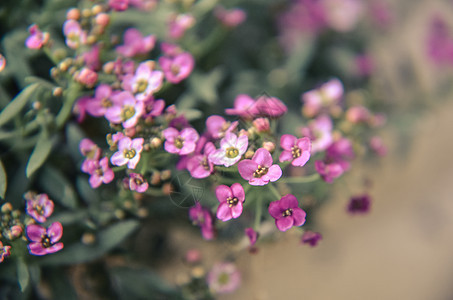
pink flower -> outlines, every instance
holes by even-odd
[[[33,224],[26,226],[26,233],[28,238],[31,242],[28,246],[29,252],[30,254],[40,256],[57,252],[63,248],[63,242],[57,242],[61,239],[63,232],[63,228],[60,222],[53,222],[47,229],[39,225]]]
[[[161,99],[155,100],[152,97],[144,101],[145,110],[144,117],[145,118],[152,117],[156,117],[161,115],[165,107],[165,101]]]
[[[161,88],[164,75],[161,71],[156,70],[152,70],[148,63],[144,62],[139,65],[134,75],[130,74],[125,75],[123,79],[123,85],[124,89],[133,93],[138,101],[143,101],[147,99],[151,96],[157,91]]]
[[[138,29],[134,28],[130,28],[125,31],[123,39],[124,40],[124,44],[116,47],[116,51],[122,55],[126,57],[133,57],[137,55],[143,55],[148,53],[155,47],[156,39],[156,35],[151,35],[144,37],[143,36]]]
[[[327,21],[330,27],[337,31],[342,32],[347,32],[353,30],[360,18],[363,11],[363,1],[359,0],[322,0],[323,3],[326,9]]]
[[[53,201],[48,198],[47,194],[40,194],[33,197],[27,198],[26,204],[26,208],[27,214],[37,221],[37,222],[42,223],[46,221],[48,217],[52,215],[54,209],[54,205]]]
[[[349,108],[346,113],[346,119],[350,122],[354,124],[363,123],[367,122],[370,118],[371,114],[367,108],[363,106],[354,106],[350,108]]]
[[[224,138],[220,142],[220,149],[218,149],[209,155],[209,159],[216,165],[223,165],[228,168],[238,162],[246,151],[248,146],[248,136],[242,136],[238,138],[235,134],[231,133],[227,133]]]
[[[269,119],[267,118],[257,118],[253,121],[253,125],[256,130],[258,133],[269,132],[270,130],[270,126]]]
[[[332,121],[330,117],[326,115],[321,115],[314,120],[308,123],[308,127],[304,127],[301,131],[303,136],[309,137],[311,141],[312,145],[311,150],[312,154],[318,152],[323,151],[328,148],[333,141],[332,132],[333,126]]]
[[[100,45],[96,44],[91,47],[91,49],[81,55],[85,63],[85,66],[92,70],[99,70],[101,66],[99,58],[100,50]]]
[[[214,170],[214,166],[212,162],[208,158],[210,154],[216,150],[214,144],[211,142],[209,142],[204,145],[203,154],[197,154],[192,157],[188,159],[186,167],[190,173],[192,177],[197,178],[205,178],[212,174]]]
[[[354,159],[355,155],[352,144],[350,140],[346,138],[341,138],[336,141],[329,146],[326,151],[326,156],[325,161],[329,163],[338,163],[343,169],[345,171],[349,170],[350,166],[350,160]]]
[[[320,233],[307,230],[303,233],[301,241],[302,244],[307,244],[312,247],[318,246],[317,245],[322,238],[322,236]]]
[[[108,159],[109,158],[105,157],[100,160],[89,160],[87,163],[87,169],[83,171],[91,175],[89,179],[89,182],[92,188],[98,188],[102,183],[106,184],[111,182],[114,178],[114,174],[113,170],[109,167],[108,163]]]
[[[90,88],[94,86],[96,83],[98,79],[98,74],[92,70],[88,68],[84,67],[80,71],[76,73],[75,80],[85,86]]]
[[[225,113],[229,115],[236,115],[245,119],[251,119],[258,115],[259,113],[255,105],[256,103],[254,99],[249,96],[245,94],[239,94],[235,99],[234,104],[234,108],[230,108],[225,110]]]
[[[216,196],[220,204],[217,210],[217,218],[225,222],[233,218],[238,218],[242,213],[243,207],[243,203],[245,200],[245,195],[243,187],[239,183],[235,183],[230,187],[225,185],[221,185],[216,188]]]
[[[343,174],[344,173],[344,169],[343,168],[339,163],[335,162],[327,163],[323,161],[319,160],[318,160],[316,161],[315,162],[315,167],[316,171],[320,174],[322,179],[328,183],[332,183],[333,179],[337,178]]]
[[[194,57],[189,53],[185,52],[172,57],[168,57],[164,56],[159,58],[159,63],[164,73],[166,79],[170,82],[176,84],[180,82],[186,78],[190,75],[193,69],[194,65]]]
[[[195,24],[195,19],[192,15],[188,14],[178,14],[180,15],[173,16],[171,19],[169,26],[169,36],[174,39],[178,39],[182,37],[184,35],[185,31],[191,27]]]
[[[108,4],[110,8],[111,8],[116,11],[124,11],[128,9],[129,4],[129,0],[109,0]]]
[[[148,182],[144,179],[142,175],[137,173],[131,173],[129,176],[129,186],[130,190],[135,191],[141,193],[145,192],[148,188]]]
[[[287,108],[285,104],[280,100],[278,98],[266,96],[265,94],[257,99],[255,106],[261,116],[263,116],[273,118],[278,118],[282,116],[287,112]]]
[[[214,13],[218,20],[220,20],[223,25],[230,28],[235,27],[244,22],[247,16],[245,12],[241,9],[237,8],[227,10],[221,6],[217,6],[214,11]]]
[[[6,64],[6,60],[4,56],[0,53],[0,72],[2,72],[5,68]]]
[[[134,169],[138,163],[140,159],[140,154],[143,149],[144,138],[136,138],[132,140],[128,137],[123,137],[118,143],[118,151],[113,154],[111,158],[111,162],[113,165],[120,166],[127,164],[128,169]]]
[[[286,231],[293,226],[302,226],[305,222],[306,212],[300,208],[297,198],[293,194],[289,194],[282,197],[280,200],[271,202],[268,210],[270,215],[275,219],[275,223],[277,227],[280,231]]]
[[[338,105],[340,101],[343,96],[344,92],[343,86],[340,80],[334,78],[325,83],[318,88],[313,90],[308,91],[302,94],[301,99],[304,104],[303,109],[304,115],[308,117],[312,117],[316,115],[321,112],[321,111],[333,106]]]
[[[347,211],[351,214],[365,214],[369,212],[371,205],[371,197],[367,194],[362,194],[364,195],[360,195],[352,197],[351,197],[350,201],[347,207]]]
[[[280,145],[284,150],[280,155],[279,162],[290,161],[293,166],[304,166],[310,157],[311,147],[311,143],[308,137],[298,139],[292,135],[286,134],[281,137]]]
[[[49,33],[41,31],[35,23],[28,28],[30,35],[26,40],[25,43],[26,47],[30,49],[39,49],[47,43],[50,37]]]
[[[81,140],[79,145],[79,149],[82,155],[90,159],[98,160],[101,154],[101,149],[91,140],[87,138],[85,138]]]
[[[111,97],[113,94],[111,86],[106,84],[101,84],[96,87],[95,92],[94,98],[86,104],[86,111],[91,115],[95,117],[99,117],[104,116],[108,108],[112,107],[113,103]]]
[[[369,144],[370,148],[378,155],[381,156],[385,156],[387,153],[387,148],[380,137],[378,136],[374,136],[370,139]]]
[[[201,227],[201,230],[203,238],[207,240],[210,240],[214,238],[214,231],[213,220],[211,214],[209,210],[205,208],[203,208],[199,202],[196,202],[195,206],[191,207],[189,210],[189,216],[193,223]]]
[[[2,263],[6,257],[10,256],[11,252],[10,253],[11,246],[4,246],[2,242],[0,240],[0,263]]]
[[[269,183],[269,181],[273,182],[278,180],[282,176],[282,171],[279,165],[273,163],[272,157],[268,150],[263,148],[259,148],[255,153],[251,159],[246,159],[238,163],[238,170],[241,176],[246,180],[248,180],[250,185],[261,186]]]
[[[212,292],[216,293],[221,294],[234,292],[239,286],[241,282],[241,275],[234,264],[226,262],[224,263],[216,263],[208,274],[206,279],[209,287]]]
[[[166,151],[170,153],[182,155],[186,155],[194,152],[199,136],[196,130],[192,128],[184,128],[181,132],[176,129],[172,127],[170,127],[162,131],[165,140],[164,147]]]
[[[71,19],[64,22],[63,27],[63,31],[66,38],[66,43],[68,47],[72,49],[76,49],[80,47],[80,45],[86,44],[87,40],[87,32],[83,31],[80,25],[77,21]]]
[[[253,247],[255,244],[257,240],[258,236],[258,233],[252,228],[250,227],[245,229],[245,233],[248,238],[250,242],[250,246]]]
[[[137,101],[131,93],[126,91],[125,91],[112,95],[111,98],[113,105],[105,110],[105,118],[116,125],[121,123],[124,128],[133,128],[137,123],[139,119],[144,113],[144,103],[141,101]]]
[[[225,134],[232,132],[237,126],[238,125],[238,121],[232,122],[234,123],[228,122],[222,117],[217,115],[212,115],[206,119],[206,125],[207,131],[209,134],[213,139],[217,139],[221,138],[225,136]]]

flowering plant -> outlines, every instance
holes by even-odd
[[[23,28],[15,29],[3,42],[1,91],[7,98],[18,86],[20,90],[10,101],[2,103],[0,141],[5,152],[2,158],[0,196],[5,200],[1,212],[0,263],[16,268],[19,285],[10,288],[33,296],[44,281],[50,282],[53,298],[63,298],[74,286],[60,278],[65,272],[60,266],[103,261],[102,275],[115,285],[115,294],[141,297],[140,286],[155,295],[201,298],[237,289],[241,276],[232,261],[215,264],[208,274],[197,272],[178,289],[164,285],[149,269],[130,266],[124,261],[136,262],[140,259],[129,254],[140,252],[134,245],[148,225],[158,226],[152,236],[161,237],[175,220],[198,225],[205,240],[246,239],[248,249],[253,253],[271,234],[299,229],[302,242],[315,246],[321,238],[313,221],[316,210],[328,197],[331,185],[352,168],[356,159],[369,157],[367,153],[384,154],[384,145],[375,133],[386,121],[374,99],[355,87],[366,87],[369,74],[360,65],[352,71],[339,68],[317,70],[316,46],[316,37],[327,26],[339,34],[353,29],[364,9],[358,1],[348,1],[353,17],[346,19],[338,18],[329,8],[330,1],[297,1],[274,15],[272,3],[239,3],[244,7],[226,9],[215,1],[168,1],[140,0],[79,1],[76,7],[64,7],[65,20],[49,18],[52,13],[62,17],[61,1],[47,0],[39,19],[27,14],[26,21],[33,20],[26,34]],[[370,208],[371,197],[365,194],[352,197],[348,210],[352,213],[364,213]],[[309,20],[311,24],[295,23],[293,6],[317,11],[319,19]],[[50,267],[51,279],[40,279],[41,267]],[[117,265],[107,262],[114,255],[122,256],[122,262]],[[191,257],[186,260],[198,270],[200,259]],[[69,287],[67,292],[54,288],[61,284]],[[50,69],[50,77],[41,72],[44,68]],[[259,16],[252,14],[257,9],[265,13]],[[133,281],[141,273],[148,275]],[[302,33],[309,30],[310,38]]]

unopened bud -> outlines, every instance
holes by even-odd
[[[157,149],[155,148],[159,148],[162,144],[162,140],[159,138],[157,137],[155,137],[151,139],[150,143],[151,147]]]
[[[78,20],[80,17],[80,10],[76,8],[73,8],[69,10],[68,11],[66,15],[66,19]]]
[[[161,181],[160,176],[160,172],[154,172],[151,177],[151,179],[150,183],[153,185],[158,185]]]
[[[97,15],[95,20],[96,24],[101,25],[99,26],[105,27],[109,24],[110,20],[110,16],[108,14],[104,13],[101,13]]]
[[[170,195],[174,190],[173,185],[170,183],[166,183],[162,185],[162,192],[166,195]]]
[[[83,244],[88,245],[92,245],[96,240],[96,236],[92,233],[87,232],[83,234],[81,240]]]
[[[143,207],[141,208],[139,208],[137,212],[138,217],[142,218],[146,218],[149,214],[148,209],[147,209]]]
[[[263,142],[262,147],[272,153],[275,149],[275,144],[273,142],[267,141],[265,142]]]
[[[244,155],[245,158],[247,159],[251,159],[253,156],[255,152],[251,150],[247,150],[245,154]]]
[[[11,204],[12,203],[6,202],[8,203],[3,204],[1,208],[1,212],[4,213],[4,214],[9,213],[11,212],[13,208]]]
[[[164,182],[165,181],[171,178],[171,170],[163,170],[161,173],[161,178]]]
[[[92,13],[90,9],[83,9],[82,11],[82,15],[84,18],[88,18],[91,17]]]
[[[109,74],[111,74],[113,71],[115,67],[115,66],[114,62],[108,62],[103,65],[103,69],[104,73]]]
[[[63,92],[63,89],[61,87],[57,87],[53,89],[52,92],[53,96],[58,97],[62,96]]]
[[[124,211],[120,209],[116,209],[114,213],[115,217],[119,219],[124,219],[125,217],[125,213]]]
[[[93,15],[97,15],[103,11],[103,7],[100,5],[94,5],[91,10],[91,11]]]

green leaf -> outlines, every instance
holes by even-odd
[[[124,300],[137,299],[184,299],[179,291],[165,282],[156,274],[147,269],[141,268],[119,267],[115,267],[109,270],[114,283],[113,285],[119,298]]]
[[[74,189],[70,182],[64,175],[64,174],[57,169],[49,166],[46,166],[42,171],[38,179],[39,182],[45,191],[49,194],[51,198],[59,203],[65,207],[73,209],[77,207],[77,197]]]
[[[28,286],[29,282],[30,276],[27,265],[25,263],[23,259],[18,259],[17,262],[17,274],[19,285],[21,289],[22,292],[24,292]]]
[[[51,151],[52,146],[52,142],[44,132],[42,132],[36,144],[34,149],[29,158],[26,169],[26,175],[29,179],[34,173],[36,171],[43,165],[49,155]]]
[[[86,245],[80,242],[72,245],[67,246],[57,253],[46,257],[39,261],[40,263],[49,265],[62,264],[66,265],[86,262],[91,261],[100,257],[117,246],[134,231],[138,228],[139,222],[135,220],[127,220],[110,226],[98,232],[97,239],[95,243],[91,245]]]
[[[5,171],[3,163],[0,160],[0,198],[4,199],[5,197],[6,190],[7,186],[7,178],[6,171]]]
[[[40,84],[36,83],[31,85],[30,85],[21,91],[0,113],[0,126],[2,126],[9,121],[20,112],[30,99],[33,97]]]
[[[220,83],[224,77],[224,72],[221,68],[217,68],[209,73],[205,74],[195,72],[189,77],[189,81],[191,92],[205,102],[213,106],[218,98],[217,92],[217,88]]]

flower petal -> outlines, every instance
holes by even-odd
[[[282,152],[279,157],[279,161],[281,162],[288,161],[292,161],[293,159],[292,152],[287,150],[286,150],[282,151]]]
[[[216,189],[215,193],[218,200],[218,201],[222,203],[227,201],[227,198],[231,197],[231,198],[233,197],[233,193],[231,188],[225,185],[219,185]]]
[[[272,182],[274,182],[278,180],[282,175],[282,170],[279,165],[275,165],[277,164],[273,165],[269,168],[268,173],[264,176],[263,177],[267,178]]]
[[[294,226],[300,226],[304,224],[306,219],[306,213],[305,211],[298,207],[297,208],[293,208],[292,215],[294,222]]]
[[[297,208],[299,207],[299,203],[297,199],[294,195],[290,194],[288,194],[284,196],[279,200],[280,202],[281,207],[285,209],[285,210],[291,208]]]
[[[33,242],[41,242],[42,238],[46,233],[46,229],[43,227],[39,225],[33,224],[26,226],[26,232],[28,239],[32,241]]]
[[[259,165],[269,167],[271,166],[273,162],[272,157],[268,150],[267,150],[263,148],[259,148],[255,153],[251,159]]]
[[[53,222],[47,229],[47,234],[50,239],[51,243],[53,244],[60,240],[62,236],[63,232],[63,228],[61,223],[59,222]]]
[[[281,205],[281,201],[274,201],[269,204],[269,206],[268,211],[271,216],[276,219],[278,219],[282,217],[282,212],[287,208],[282,207]]]
[[[235,184],[231,185],[231,190],[234,197],[239,198],[237,199],[241,202],[244,202],[245,200],[245,193],[243,188],[241,184],[237,183],[233,183]]]
[[[295,136],[288,134],[284,134],[283,136],[282,134],[280,141],[280,145],[283,149],[287,150],[291,150],[291,149],[295,144],[297,139]]]
[[[242,202],[238,202],[236,205],[230,208],[231,213],[233,218],[237,218],[241,215],[243,210],[243,206]]]
[[[224,202],[220,204],[217,210],[217,218],[223,221],[227,221],[231,219],[232,217],[231,210],[226,202]]]
[[[248,159],[241,161],[238,164],[238,170],[240,174],[245,180],[249,180],[253,178],[253,173],[257,170],[258,164],[258,163],[252,160]]]
[[[294,222],[293,218],[289,216],[287,217],[286,217],[274,220],[277,227],[280,231],[286,231],[292,227]]]

